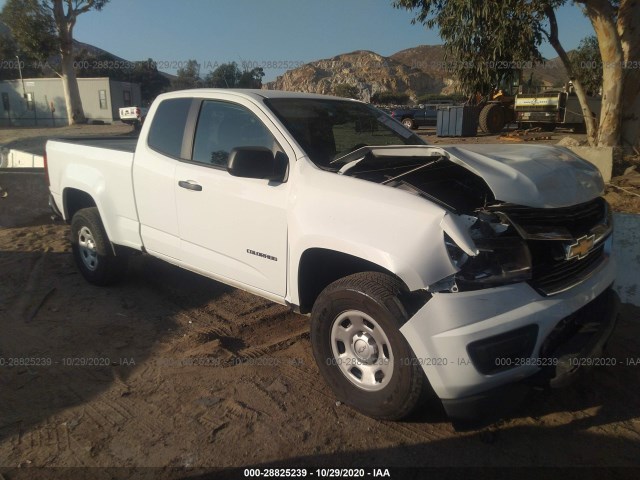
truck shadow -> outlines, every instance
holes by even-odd
[[[41,237],[28,228],[10,229],[16,234],[11,245],[0,244],[0,442],[12,436],[12,442],[20,443],[33,426],[47,423],[49,418],[71,407],[85,405],[108,392],[109,396],[126,396],[131,393],[130,376],[152,359],[159,345],[177,335],[184,321],[179,319],[185,309],[211,302],[230,288],[173,267],[157,266],[155,261],[145,263],[144,273],[140,273],[134,264],[129,275],[121,284],[106,288],[95,287],[86,282],[77,271],[70,252],[52,252],[50,247],[40,245],[41,251],[24,251],[16,244],[37,245],[46,235],[58,235],[62,238],[52,242],[66,243],[66,229],[48,225]]]
[[[235,480],[243,477],[244,468],[262,469],[304,468],[319,476],[315,469],[365,469],[364,478],[371,477],[373,469],[390,470],[389,478],[397,479],[452,478],[512,479],[517,478],[558,478],[561,473],[563,478],[595,479],[599,478],[636,479],[639,470],[637,458],[640,453],[640,442],[619,436],[605,435],[593,432],[578,424],[543,429],[535,427],[518,427],[503,431],[489,441],[484,433],[476,433],[412,445],[340,452],[332,454],[306,456],[266,463],[250,464],[240,468],[204,469],[187,470],[188,474],[175,472],[167,478],[201,480],[210,478]],[[344,478],[357,478],[362,475],[357,475]]]

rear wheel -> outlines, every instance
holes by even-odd
[[[379,419],[395,420],[408,416],[420,402],[424,394],[430,391],[426,377],[399,328],[407,319],[407,314],[398,297],[405,289],[400,281],[383,273],[368,272],[351,275],[333,283],[321,293],[313,307],[311,321],[311,339],[314,356],[322,375],[339,400],[367,415]]]
[[[102,286],[114,283],[122,277],[126,269],[126,257],[114,255],[112,248],[105,231],[97,208],[93,207],[79,210],[72,218],[71,227],[71,239],[73,255],[77,266],[81,273],[87,281],[93,284]]]
[[[483,107],[479,116],[479,126],[484,132],[494,134],[499,133],[505,127],[505,113],[502,105],[498,104],[488,104]]]

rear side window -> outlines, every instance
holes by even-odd
[[[162,101],[158,107],[152,121],[148,137],[148,143],[149,147],[163,154],[180,159],[182,147],[184,132],[189,112],[193,99],[189,98],[177,98]]]

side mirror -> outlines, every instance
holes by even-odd
[[[238,177],[264,179],[275,181],[283,181],[287,170],[288,162],[287,156],[279,152],[274,156],[271,150],[263,147],[238,147],[231,150],[228,162],[227,170],[230,175]]]

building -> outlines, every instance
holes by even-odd
[[[0,126],[63,126],[68,124],[62,78],[37,78],[32,79],[0,81]],[[106,78],[79,78],[78,82],[81,100],[86,118],[91,122],[111,123],[119,120],[119,107],[141,105],[141,93],[140,84],[116,81]]]

